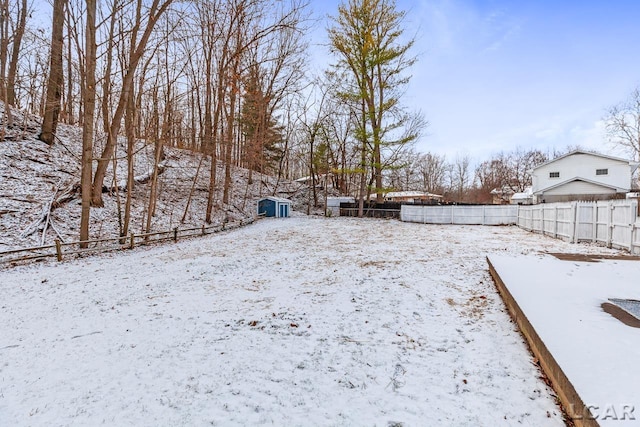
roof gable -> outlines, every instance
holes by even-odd
[[[566,158],[578,154],[589,155],[595,157],[597,157],[620,162],[631,165],[635,164],[632,161],[625,159],[608,155],[601,154],[599,153],[582,150],[575,150],[571,152],[539,165],[532,169],[535,170],[543,167]]]
[[[569,183],[577,181],[582,181],[594,185],[615,190],[619,192],[622,191],[627,191],[624,189],[616,186],[603,183],[580,177],[574,177],[556,184],[539,190],[534,193],[538,194],[543,193],[557,188],[565,185]]]

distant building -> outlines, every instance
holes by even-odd
[[[355,197],[347,196],[338,197],[327,197],[326,204],[327,214],[331,216],[340,216],[340,203],[356,203]]]
[[[631,190],[631,177],[638,167],[638,163],[620,158],[578,150],[572,152],[536,167],[532,172],[533,184],[532,189],[535,203],[543,203],[579,200],[603,200],[617,198],[624,198],[626,193]]]
[[[385,194],[384,200],[388,202],[399,202],[418,203],[422,202],[425,203],[429,202],[436,203],[443,200],[443,196],[426,192],[414,191],[400,191],[398,192],[390,192]]]
[[[532,187],[527,187],[524,192],[517,192],[512,195],[510,199],[510,204],[515,205],[529,205],[533,204],[533,199],[534,199]]]
[[[515,193],[509,186],[505,186],[501,188],[497,188],[493,189],[490,193],[492,197],[492,204],[497,205],[509,204],[511,198]]]

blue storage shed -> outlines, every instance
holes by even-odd
[[[273,196],[269,196],[259,200],[258,203],[258,215],[263,215],[267,217],[289,217],[291,209],[291,201],[287,199],[282,198]]]

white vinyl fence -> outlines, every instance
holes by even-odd
[[[522,228],[572,242],[588,241],[601,243],[607,246],[627,250],[633,253],[640,253],[640,234],[638,230],[639,224],[637,214],[637,201],[623,200],[610,201],[557,203],[543,204],[519,207],[517,225]]]
[[[513,225],[517,223],[518,217],[518,206],[502,205],[491,206],[481,205],[470,206],[460,205],[436,206],[410,205],[401,205],[400,221],[434,224],[454,224],[477,225]]]

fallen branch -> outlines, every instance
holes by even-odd
[[[65,241],[63,237],[54,224],[53,219],[50,219],[49,221],[49,225],[50,227],[55,233],[58,237],[61,242],[64,243]]]
[[[68,185],[62,190],[52,204],[52,208],[55,209],[72,200],[76,198],[80,190],[80,184],[76,182]]]
[[[194,179],[192,183],[185,207],[185,209],[183,215],[181,219],[181,223],[184,223],[188,214],[193,194],[202,164],[205,157],[203,154],[200,159],[197,167]]]
[[[48,227],[50,215],[53,203],[56,197],[58,192],[58,188],[56,187],[53,195],[48,202],[43,205],[42,211],[39,217],[33,222],[19,235],[23,238],[25,238],[34,233],[34,232],[39,229],[44,222],[43,230],[42,241],[44,241],[45,234]]]

